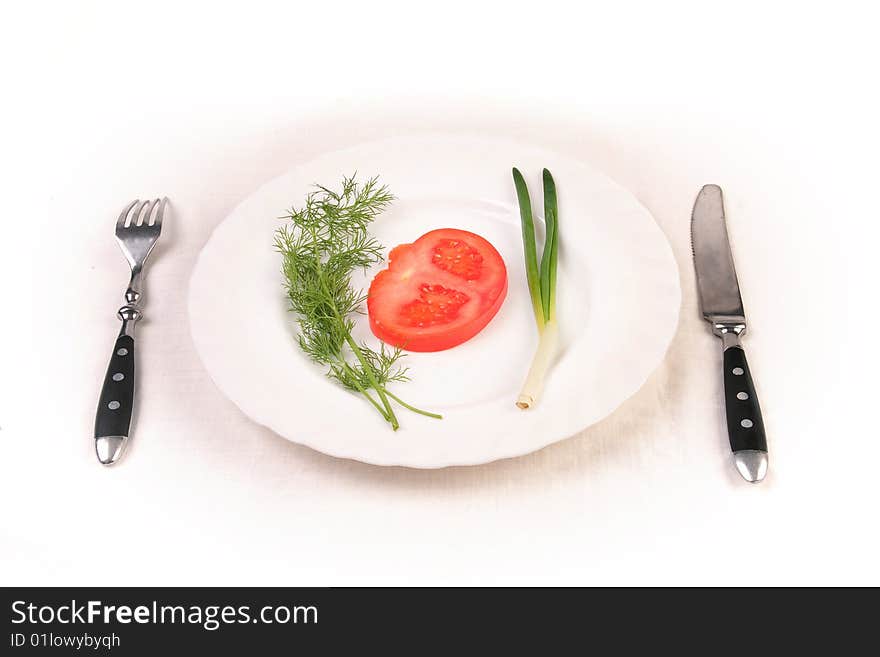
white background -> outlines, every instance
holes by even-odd
[[[4,12],[0,34],[3,73],[0,232],[0,345],[0,584],[880,584],[877,467],[877,177],[876,22],[853,2],[827,5],[757,3],[379,2],[210,3],[36,3]],[[444,128],[490,133],[503,127],[515,136],[582,156],[626,186],[649,208],[669,238],[680,266],[683,295],[681,323],[665,363],[634,398],[586,433],[525,457],[480,467],[427,471],[379,468],[330,458],[284,441],[246,420],[213,386],[193,351],[185,313],[188,272],[211,230],[248,192],[311,154],[302,145],[320,131],[329,147],[378,135]],[[697,314],[688,236],[691,203],[705,182],[722,184],[751,332],[745,341],[764,409],[771,450],[771,475],[758,487],[743,483],[729,463],[720,397],[718,344]],[[149,270],[147,318],[140,328],[141,411],[132,448],[118,468],[101,468],[94,460],[91,436],[94,406],[117,325],[114,315],[127,273],[111,233],[116,214],[131,197],[171,196],[175,209]]]

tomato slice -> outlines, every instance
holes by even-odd
[[[388,268],[379,272],[370,285],[367,303],[372,332],[385,343],[418,352],[440,351],[459,345],[479,333],[498,312],[506,296],[508,284],[506,267],[499,253],[487,240],[471,232],[448,227],[428,232],[412,243],[396,246],[388,256]]]

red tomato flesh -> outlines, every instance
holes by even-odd
[[[445,350],[465,342],[481,331],[498,312],[506,296],[508,284],[506,267],[499,253],[488,241],[476,234],[463,230],[444,228],[428,232],[412,243],[399,245],[389,253],[388,268],[379,272],[370,285],[367,302],[371,331],[385,343],[415,352],[429,352]]]

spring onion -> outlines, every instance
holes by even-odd
[[[513,168],[512,172],[520,209],[527,281],[539,336],[539,342],[525,381],[516,401],[516,406],[522,409],[529,409],[537,402],[542,390],[545,376],[555,358],[558,338],[558,326],[556,316],[556,291],[558,248],[558,214],[556,188],[551,174],[547,169],[543,169],[544,212],[546,231],[540,266],[537,258],[536,237],[529,193],[525,180],[518,169]]]

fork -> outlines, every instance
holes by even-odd
[[[125,293],[125,304],[119,309],[117,314],[122,324],[104,380],[97,409],[94,434],[97,458],[104,465],[113,464],[121,458],[129,436],[135,393],[134,331],[136,323],[142,316],[140,308],[143,298],[144,265],[160,234],[167,198],[143,202],[133,200],[120,214],[116,224],[115,235],[122,251],[131,268],[131,278]]]

